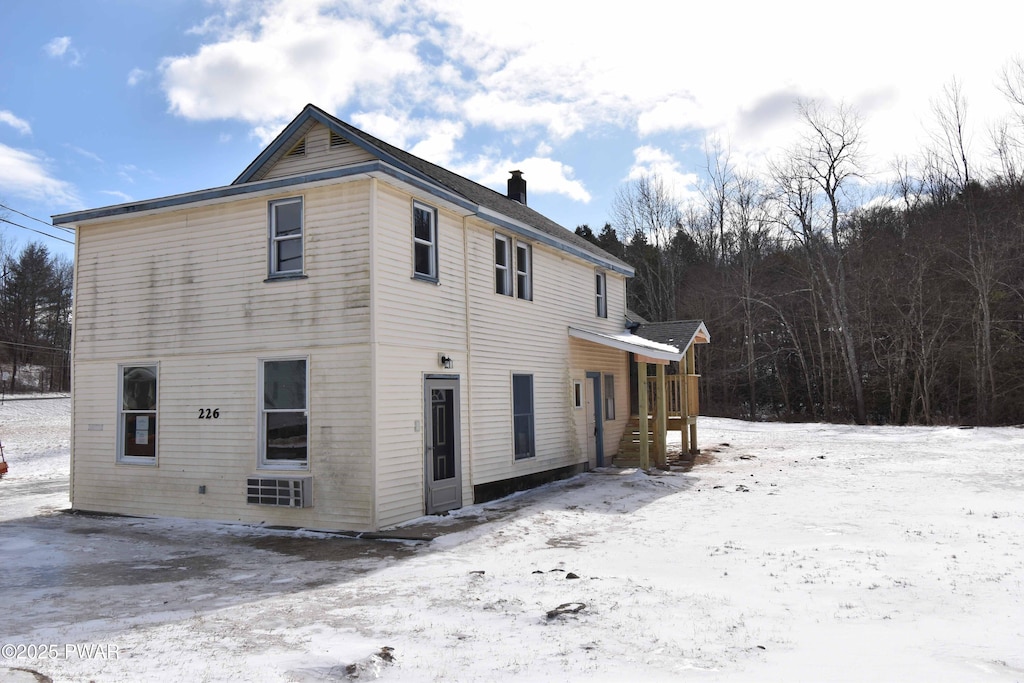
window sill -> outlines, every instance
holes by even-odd
[[[255,468],[259,471],[268,472],[309,472],[309,467],[308,463],[294,464],[279,464],[261,463]]]
[[[300,273],[291,274],[271,275],[264,280],[265,283],[281,281],[300,280],[308,279],[307,275]]]
[[[414,280],[431,283],[436,285],[440,284],[438,277],[434,277],[416,273],[414,273],[410,279]]]
[[[117,458],[116,463],[118,465],[140,466],[151,467],[156,467],[158,463],[155,457],[151,458],[147,457],[133,456],[122,456]]]

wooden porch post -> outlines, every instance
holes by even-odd
[[[656,422],[655,426],[656,454],[655,462],[658,467],[664,469],[667,465],[666,441],[667,437],[667,398],[665,368],[665,364],[659,363],[656,368]]]
[[[644,470],[650,469],[648,426],[648,409],[647,363],[643,361],[637,360],[638,378],[639,419],[640,455],[640,467]]]
[[[692,454],[699,454],[697,438],[697,415],[692,415],[692,421],[689,425],[689,452]],[[691,344],[687,350],[686,355],[687,375],[696,375],[694,346]],[[697,390],[695,386],[694,390]]]
[[[679,360],[679,384],[680,404],[679,408],[680,418],[681,448],[681,452],[685,454],[690,452],[688,428],[689,420],[689,390],[687,362],[685,357]]]

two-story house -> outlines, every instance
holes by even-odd
[[[505,196],[394,147],[308,105],[230,186],[54,216],[54,223],[76,228],[71,499],[75,509],[139,515],[163,515],[338,530],[373,530],[604,464],[618,449],[629,414],[629,354],[659,362],[681,359],[686,349],[647,340],[625,329],[625,282],[633,268],[527,207],[523,175],[514,171]]]

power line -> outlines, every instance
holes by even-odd
[[[0,222],[6,223],[50,238],[56,240],[72,245],[76,244],[73,241],[65,239],[61,237],[53,235],[16,223],[5,218],[0,217]]]
[[[64,352],[69,352],[70,348],[66,348],[44,345],[36,345],[16,342],[4,340],[0,340],[0,344],[30,348],[39,349],[52,350]]]
[[[75,231],[72,229],[54,225],[48,222],[30,215],[6,205],[0,203],[0,208],[8,210],[52,228],[63,230],[71,234],[75,234]]]

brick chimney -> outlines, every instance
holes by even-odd
[[[507,195],[509,198],[519,202],[524,205],[527,205],[527,193],[526,182],[520,170],[513,170],[507,184]]]

